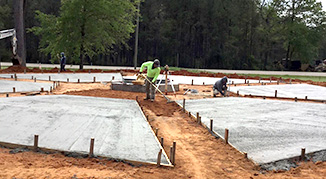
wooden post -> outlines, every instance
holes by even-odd
[[[270,77],[270,82],[271,84],[272,77]]]
[[[170,146],[170,160],[173,165],[174,165],[173,160],[173,148],[174,147]]]
[[[78,79],[77,83],[80,83],[80,79]]]
[[[9,94],[7,92],[6,97],[9,97]]]
[[[191,85],[193,85],[194,80],[192,79]]]
[[[225,143],[228,144],[228,141],[229,131],[226,127],[225,132],[225,138],[224,136],[225,140]]]
[[[308,96],[305,96],[305,100],[308,100]]]
[[[174,140],[173,145],[173,163],[175,166],[175,160],[176,146],[176,142]]]
[[[89,157],[93,157],[94,155],[94,138],[91,138],[90,145]]]
[[[15,72],[14,77],[15,81],[17,81],[17,76]]]
[[[51,81],[51,76],[49,76],[49,81]]]
[[[54,80],[53,84],[53,88],[54,90],[56,86],[56,82]]]
[[[34,79],[34,82],[36,82],[37,78],[36,80],[36,76]]]
[[[275,98],[277,98],[277,90],[275,90]]]
[[[294,98],[295,102],[297,102],[297,97]]]
[[[13,75],[11,75],[11,78],[13,78]]]
[[[182,109],[184,113],[185,111],[185,99],[183,99],[183,109]]]
[[[213,119],[210,119],[210,131],[213,131]]]
[[[36,152],[38,149],[38,138],[39,136],[38,135],[34,135],[34,151]]]
[[[115,78],[115,76],[112,76],[112,82]]]
[[[279,79],[277,82],[277,85],[279,85]]]
[[[50,92],[52,93],[52,85],[50,88]]]
[[[201,124],[201,116],[199,116],[198,123],[199,124]]]
[[[67,82],[69,82],[69,78],[67,78]]]
[[[245,85],[247,82],[247,76],[245,76]]]
[[[234,81],[232,81],[232,85],[234,85]]]
[[[189,117],[191,117],[191,112],[187,113],[189,114]]]
[[[14,86],[13,89],[13,93],[17,92],[16,91]]]
[[[263,97],[264,101],[266,98],[264,95]]]
[[[147,122],[149,120],[149,116],[147,114],[146,116]]]
[[[248,156],[246,152],[245,153],[244,151],[244,156],[247,160]]]
[[[136,100],[138,103],[138,96],[136,96]]]
[[[161,160],[162,150],[161,148],[158,154],[157,161],[157,166],[160,166]]]
[[[168,76],[166,75],[168,75],[166,70],[165,79],[165,95],[167,95],[167,91],[168,83],[167,85],[168,81]]]
[[[198,111],[196,115],[197,119],[197,123],[199,120],[199,113]]]
[[[160,142],[162,147],[164,147],[164,138],[162,136]]]
[[[304,161],[305,159],[305,148],[302,148],[301,151],[301,158],[300,156],[301,161]]]
[[[32,81],[33,80],[33,76],[31,76]]]
[[[160,129],[156,128],[155,131],[155,135],[158,136],[158,130]]]
[[[239,96],[239,91],[237,91],[237,96]]]
[[[42,92],[44,92],[44,88],[42,86],[41,91]]]
[[[93,83],[97,82],[96,81],[96,77],[93,77]]]
[[[203,85],[205,85],[205,82],[203,82]]]

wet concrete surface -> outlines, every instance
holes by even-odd
[[[275,90],[277,90],[277,97],[281,97],[294,98],[296,97],[301,99],[305,99],[305,95],[306,96],[310,99],[326,100],[326,87],[316,86],[317,85],[301,84],[287,84],[285,85],[274,85],[252,86],[243,86],[231,87],[230,90],[231,91],[235,93],[239,90],[239,94],[245,95],[249,95],[249,94],[253,95],[264,96],[274,97],[275,95]]]
[[[306,148],[306,153],[309,153],[324,150],[326,149],[326,104],[294,102],[258,99],[226,97],[227,98],[218,98],[194,100],[186,100],[186,109],[193,114],[199,113],[202,118],[202,122],[207,126],[210,126],[210,119],[213,119],[214,131],[224,138],[225,129],[229,128],[229,141],[234,147],[243,152],[247,152],[249,158],[260,164],[265,164],[280,160],[287,159],[293,157],[300,156],[301,152],[301,148]],[[182,105],[182,100],[177,102]]]
[[[78,78],[81,82],[93,82],[95,77],[96,82],[105,82],[118,81],[122,81],[122,75],[119,73],[68,73],[40,73],[27,73],[25,74],[16,74],[18,79],[32,79],[32,77],[38,79],[36,80],[40,80],[49,81],[49,76],[51,81],[58,81],[67,82],[67,79],[69,79],[69,82],[78,82]],[[5,78],[10,78],[15,74],[0,74],[0,77]]]
[[[10,143],[32,146],[34,143],[34,135],[39,135],[39,147],[47,148],[71,152],[88,153],[90,148],[90,139],[95,137],[94,154],[118,159],[122,159],[145,162],[156,162],[158,153],[160,149],[160,145],[150,128],[150,127],[135,100],[87,97],[64,95],[54,95],[50,96],[18,97],[4,98],[0,99],[0,141]],[[162,163],[168,164],[165,153],[162,156]]]
[[[16,92],[28,92],[41,91],[41,88],[44,88],[44,91],[50,91],[50,87],[54,85],[51,83],[42,83],[32,82],[16,81],[0,80],[0,93],[9,93],[13,92],[13,87],[14,87]]]

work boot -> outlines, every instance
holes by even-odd
[[[154,99],[151,99],[151,102],[154,102]]]

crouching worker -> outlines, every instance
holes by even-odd
[[[143,72],[144,68],[147,68],[147,76],[148,80],[152,82],[155,85],[156,80],[158,77],[160,73],[160,61],[157,59],[155,59],[153,63],[153,61],[144,62],[141,66],[140,71],[141,74]],[[148,100],[149,99],[153,102],[155,98],[155,87],[150,84],[147,80],[145,80],[146,96],[144,99],[144,100]]]
[[[227,85],[226,85],[228,80],[227,77],[223,77],[223,78],[217,81],[213,86],[213,95],[215,98],[217,94],[221,93],[221,95],[225,96],[225,94],[227,90]]]

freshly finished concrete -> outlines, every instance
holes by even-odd
[[[317,85],[301,84],[288,84],[286,85],[274,85],[252,86],[243,86],[231,87],[230,90],[236,94],[238,90],[240,94],[245,95],[249,95],[249,94],[253,95],[262,96],[269,96],[274,97],[275,95],[275,90],[277,90],[277,97],[283,97],[292,98],[296,97],[302,99],[304,99],[306,95],[309,99],[326,100],[326,87],[316,86]]]
[[[80,79],[80,82],[93,82],[95,76],[97,82],[103,82],[118,81],[122,81],[122,75],[119,73],[69,73],[59,73],[61,74],[55,73],[34,73],[36,74],[31,73],[27,73],[25,74],[16,74],[18,79],[32,79],[32,77],[37,79],[38,80],[43,80],[48,81],[50,75],[51,81],[58,81],[67,82],[67,79],[69,79],[69,82],[78,82],[78,79]],[[0,77],[5,78],[10,78],[15,74],[0,74]],[[114,80],[112,80],[113,78],[114,76]]]
[[[111,157],[117,159],[124,159],[133,161],[150,162],[156,162],[160,146],[159,142],[155,139],[154,134],[135,100],[130,100],[88,97],[64,95],[54,95],[50,96],[20,97],[0,98],[0,111],[1,115],[0,122],[0,142],[12,143],[17,144],[32,146],[33,144],[34,135],[39,135],[39,147],[47,148],[65,151],[84,153],[88,153],[90,148],[90,139],[95,137],[94,154],[97,155]],[[162,155],[162,164],[168,164],[165,152]]]
[[[294,102],[270,100],[243,98],[237,98],[231,97],[229,98],[217,98],[194,100],[186,100],[186,109],[193,114],[199,113],[202,121],[206,126],[210,126],[210,119],[213,119],[214,131],[224,138],[225,129],[229,128],[229,143],[242,152],[248,152],[248,157],[260,164],[264,164],[301,155],[301,148],[306,148],[306,153],[318,151],[326,149],[326,104]],[[177,102],[182,105],[182,100]]]
[[[42,83],[32,82],[16,81],[0,80],[0,93],[9,93],[13,92],[13,87],[15,87],[15,91],[18,92],[26,92],[41,91],[41,88],[44,88],[44,91],[49,91],[51,86],[52,86],[52,83]]]

